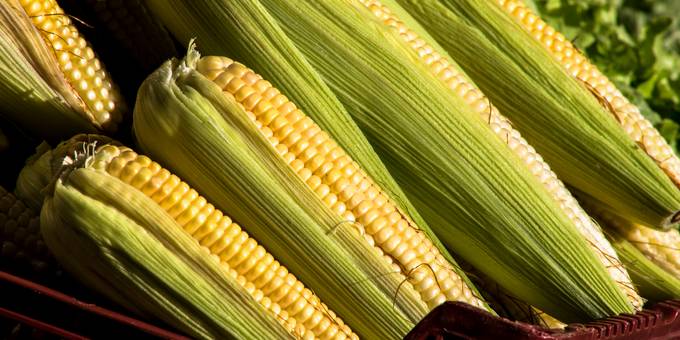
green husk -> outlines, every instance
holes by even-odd
[[[480,0],[398,0],[418,19],[465,70],[495,104],[515,125],[565,182],[603,202],[612,211],[630,220],[661,228],[671,227],[673,217],[680,207],[680,191],[653,161],[628,137],[609,112],[605,110],[587,88],[565,72],[546,50],[509,17],[494,1]]]
[[[356,1],[327,0],[321,1],[284,1],[261,1],[350,112],[428,223],[450,249],[518,297],[566,322],[609,316],[633,310],[623,293],[617,288],[566,215],[514,154],[463,101],[455,96],[419,62],[414,52],[391,30],[376,22],[374,15]]]
[[[252,339],[259,338],[276,339],[291,338],[290,334],[223,270],[215,260],[207,256],[198,243],[182,230],[173,219],[151,200],[130,186],[105,174],[84,167],[67,171],[56,183],[42,210],[41,218],[42,232],[50,249],[66,269],[96,289],[129,308],[158,318],[196,338],[229,338]]]
[[[680,279],[666,271],[650,260],[634,245],[627,240],[623,236],[613,229],[609,229],[606,234],[611,243],[616,250],[619,257],[628,271],[634,283],[642,296],[652,302],[657,302],[680,298]]]
[[[430,238],[440,251],[452,263],[456,263],[396,182],[357,125],[323,80],[263,6],[258,1],[248,0],[212,0],[208,1],[164,0],[153,0],[148,2],[149,7],[181,42],[187,45],[191,39],[196,38],[201,51],[207,55],[224,55],[243,63],[271,82],[298,106],[338,143],[361,167],[411,218]]]
[[[67,137],[80,132],[95,132],[100,129],[93,116],[85,108],[84,104],[64,77],[58,66],[58,62],[54,53],[45,43],[41,34],[34,26],[18,0],[0,1],[0,74],[0,114],[33,134],[48,138]]]
[[[566,216],[516,157],[462,101],[449,95],[449,91],[420,64],[411,50],[404,45],[394,32],[377,24],[370,13],[356,2],[326,1],[261,1],[269,13],[315,68],[349,111],[374,145],[430,225],[450,248],[521,298],[565,321],[583,320],[634,311],[632,307],[607,274]],[[273,22],[244,16],[237,19],[266,30]],[[214,24],[222,22],[210,14],[201,20]],[[294,91],[285,83],[274,83],[286,93]],[[254,8],[259,8],[258,1],[247,1]],[[215,35],[232,35],[214,30]],[[236,38],[248,39],[247,34]]]
[[[280,157],[234,99],[224,95],[219,87],[193,69],[199,54],[192,50],[186,60],[166,62],[144,82],[139,92],[133,122],[137,140],[145,153],[170,169],[199,191],[222,211],[226,211],[283,264],[311,289],[363,338],[402,338],[429,311],[419,295],[401,274],[395,273],[380,254],[364,240],[355,227],[334,214]]]

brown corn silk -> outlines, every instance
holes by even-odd
[[[40,234],[40,223],[39,216],[33,211],[27,207],[11,193],[0,187],[0,262],[5,262],[14,268],[19,266],[26,265],[31,269],[25,272],[33,271],[35,273],[44,272],[52,265],[52,261],[44,242]]]
[[[34,0],[19,0],[22,7],[42,37],[48,49],[52,51],[61,71],[75,93],[75,95],[94,125],[108,131],[113,131],[121,120],[124,107],[121,97],[92,49],[87,42],[73,25],[69,16],[63,12],[55,0],[42,1]]]
[[[680,160],[660,134],[641,113],[638,107],[633,104],[617,89],[615,85],[592,64],[588,60],[564,35],[550,26],[538,16],[520,0],[496,0],[499,6],[515,19],[536,41],[540,42],[571,76],[582,82],[593,93],[606,109],[612,113],[625,132],[657,163],[676,185],[680,185]]]
[[[643,301],[637,293],[626,270],[618,259],[616,253],[603,234],[600,228],[585,212],[544,160],[511,124],[476,86],[445,53],[428,34],[422,37],[412,30],[393,13],[390,8],[377,0],[360,0],[359,2],[371,11],[383,24],[396,30],[401,38],[415,51],[422,63],[426,65],[432,74],[440,80],[478,114],[501,140],[505,142],[515,154],[521,158],[530,171],[543,185],[571,220],[582,235],[590,244],[594,252],[637,310],[641,309]],[[392,8],[401,8],[396,4],[392,4]],[[433,41],[433,46],[426,40]],[[414,21],[413,26],[418,25]]]

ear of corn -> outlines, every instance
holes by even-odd
[[[122,117],[124,106],[109,78],[85,40],[71,24],[70,18],[63,12],[55,1],[8,0],[0,3],[0,61],[3,71],[0,77],[0,97],[3,114],[32,133],[51,138],[68,135],[78,132],[113,131]]]
[[[145,156],[139,155],[129,148],[115,144],[107,143],[108,139],[100,136],[91,136],[80,135],[62,143],[57,149],[48,151],[50,164],[70,163],[72,155],[82,154],[90,149],[97,150],[85,162],[84,168],[98,170],[129,185],[151,199],[178,223],[177,228],[181,227],[201,245],[205,253],[219,260],[221,267],[258,302],[271,313],[288,329],[298,337],[343,338],[354,338],[352,331],[308,289],[270,254],[235,223],[180,179]],[[41,189],[42,195],[47,189]],[[115,180],[108,185],[115,185]]]
[[[53,192],[48,195],[41,214],[41,230],[51,251],[69,271],[115,300],[136,310],[156,316],[196,338],[258,338],[277,339],[292,338],[291,334],[230,277],[214,258],[209,257],[196,241],[178,227],[176,222],[149,198],[131,187],[108,175],[89,169],[68,169],[55,184]]]
[[[36,213],[29,209],[13,195],[0,186],[0,263],[5,262],[14,268],[26,265],[35,273],[42,273],[52,266],[52,261],[45,245],[39,232],[40,224],[39,218]]]
[[[243,0],[233,1],[216,0],[200,1],[170,0],[172,1],[147,1],[149,8],[183,44],[189,44],[190,39],[197,38],[202,51],[208,55],[224,55],[247,63],[250,67],[269,81],[284,89],[287,96],[339,144],[385,192],[389,193],[402,210],[408,212],[411,218],[432,241],[449,261],[454,261],[446,249],[434,234],[388,171],[352,118],[306,58],[281,29],[274,19],[258,1]]]
[[[445,84],[451,91],[473,109],[503,142],[507,144],[513,152],[523,160],[529,170],[543,185],[591,246],[595,253],[636,309],[641,309],[642,301],[633,286],[627,272],[618,259],[616,253],[603,234],[600,228],[583,210],[564,185],[552,171],[550,167],[527,141],[512,127],[511,122],[494,107],[489,100],[446,54],[427,33],[417,33],[425,30],[397,4],[390,0],[383,3],[377,0],[362,0],[361,3],[373,13],[375,17],[385,25],[397,31],[400,38],[413,49],[432,74]]]
[[[633,311],[633,306],[611,278],[567,216],[511,150],[488,127],[477,114],[428,70],[427,66],[395,30],[389,29],[360,1],[300,1],[294,2],[260,1],[345,105],[400,183],[444,243],[466,260],[523,299],[565,321],[570,321]],[[574,303],[581,298],[601,301]],[[574,260],[583,262],[576,270]],[[582,289],[587,286],[593,287],[586,292]],[[591,274],[584,275],[584,266]],[[557,245],[566,241],[570,246]]]
[[[549,51],[553,58],[562,65],[568,74],[582,82],[611,114],[615,116],[616,120],[630,138],[652,158],[671,179],[676,185],[680,185],[680,160],[668,144],[648,120],[643,117],[638,107],[628,101],[610,80],[604,75],[563,35],[547,24],[520,0],[496,0],[499,6],[528,32]]]
[[[607,204],[614,211],[630,219],[660,228],[666,228],[675,222],[674,217],[680,206],[680,192],[673,183],[644,151],[621,128],[612,114],[606,111],[584,85],[572,78],[545,50],[493,1],[466,0],[462,1],[440,0],[397,0],[409,9],[412,13],[447,50],[490,98],[536,148],[565,182]]]
[[[140,90],[134,120],[136,136],[142,148],[183,176],[221,208],[230,211],[236,219],[250,226],[249,231],[307,283],[332,308],[348,322],[359,335],[366,337],[401,337],[433,307],[446,300],[460,300],[482,307],[483,303],[455,266],[444,259],[432,243],[327,134],[267,82],[242,65],[221,57],[198,58],[198,53],[192,50],[185,60],[174,65],[167,63],[147,79]],[[198,70],[213,72],[214,81],[205,78]],[[174,152],[170,153],[166,145],[173,145]]]

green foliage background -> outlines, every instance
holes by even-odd
[[[538,11],[547,22],[563,33],[605,73],[631,101],[638,105],[645,116],[650,119],[677,152],[680,123],[680,0],[525,0]]]

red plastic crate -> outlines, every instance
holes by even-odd
[[[583,324],[571,324],[564,330],[553,330],[497,317],[485,311],[461,302],[447,302],[436,308],[425,317],[405,338],[409,340],[486,339],[567,340],[580,340],[615,339],[619,340],[668,339],[680,339],[680,301],[664,301],[633,315],[623,315]],[[54,338],[71,339],[100,338],[130,339],[147,338],[188,339],[182,335],[144,321],[78,299],[55,290],[0,270],[0,323],[12,322],[40,332],[40,338],[45,338],[44,333]],[[0,338],[7,335],[0,333]]]
[[[497,317],[483,310],[464,303],[456,302],[447,302],[434,309],[406,336],[407,340],[481,339],[491,339],[562,340],[594,340],[598,339],[637,340],[652,339],[656,340],[667,339],[680,339],[680,301],[673,300],[660,303],[633,315],[624,314],[619,316],[596,321],[584,324],[571,324],[564,330],[553,330]]]

